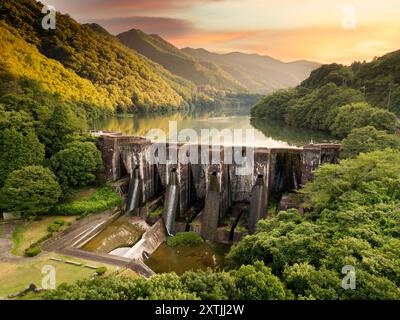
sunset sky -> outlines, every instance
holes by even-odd
[[[286,61],[302,59],[312,60],[324,63],[339,62],[346,64],[356,60],[369,60],[376,56],[400,49],[400,0],[394,0],[279,0],[117,0],[43,0],[45,4],[53,5],[58,11],[69,14],[81,23],[90,22],[98,22],[114,35],[135,27],[149,33],[157,33],[180,48],[189,46],[195,48],[202,47],[208,50],[221,53],[237,51],[267,55]]]

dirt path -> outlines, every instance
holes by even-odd
[[[0,261],[7,262],[15,262],[23,260],[23,257],[14,256],[11,252],[12,249],[14,244],[13,245],[12,236],[13,232],[17,226],[18,226],[23,222],[19,221],[16,221],[12,222],[4,222],[0,224],[0,227],[2,231],[0,238]]]

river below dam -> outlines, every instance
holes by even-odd
[[[253,146],[271,148],[279,148],[296,147],[311,143],[332,143],[336,142],[334,138],[323,132],[290,127],[287,126],[282,122],[263,119],[253,119],[246,115],[219,114],[203,112],[195,114],[191,113],[178,113],[166,115],[140,115],[118,116],[106,118],[98,121],[92,124],[91,129],[118,132],[128,135],[142,136],[146,136],[151,129],[161,129],[167,137],[171,129],[170,122],[176,123],[178,132],[183,129],[193,129],[199,137],[198,141],[190,141],[196,143],[201,142],[201,130],[208,129],[215,129],[219,130],[228,129],[232,130],[232,134],[234,129],[254,129],[254,137]],[[244,130],[242,136],[244,144],[246,144],[246,134]],[[177,142],[187,142],[181,140],[177,137]]]
[[[187,271],[194,270],[206,270],[209,268],[215,271],[222,269],[224,264],[225,256],[231,246],[220,244],[206,242],[202,244],[194,246],[189,246],[181,245],[174,247],[169,247],[164,243],[160,245],[160,246],[145,263],[154,271],[157,273],[174,272],[180,275]]]

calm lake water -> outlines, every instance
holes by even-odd
[[[130,135],[142,136],[146,136],[151,129],[160,129],[168,135],[172,124],[176,123],[178,132],[183,129],[194,129],[199,136],[198,141],[208,142],[201,138],[201,130],[208,129],[215,129],[219,130],[228,129],[232,130],[232,135],[234,129],[240,129],[244,130],[242,134],[243,143],[246,141],[246,129],[254,129],[254,141],[251,143],[246,143],[254,146],[274,148],[302,146],[311,142],[318,143],[336,142],[331,136],[322,132],[294,128],[290,128],[283,123],[279,122],[262,119],[252,119],[246,115],[224,115],[212,113],[195,114],[185,113],[177,113],[169,115],[134,115],[131,117],[113,117],[104,119],[93,124],[92,129],[119,132]],[[186,137],[177,138],[177,142],[186,142]],[[158,138],[163,141],[163,136]]]

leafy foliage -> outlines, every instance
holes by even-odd
[[[6,210],[12,212],[21,213],[25,215],[36,214],[44,214],[48,212],[53,205],[57,203],[61,195],[61,190],[54,175],[49,169],[38,166],[29,166],[19,170],[13,171],[6,180],[0,194],[1,202],[1,207]]]
[[[400,50],[384,56],[369,63],[355,63],[351,66],[347,67],[337,64],[325,65],[313,71],[308,79],[304,80],[301,85],[292,90],[277,92],[265,98],[252,109],[252,116],[256,117],[286,120],[287,125],[328,131],[339,137],[344,137],[353,129],[370,125],[379,130],[386,130],[392,132],[399,126],[395,114],[400,115],[400,69],[394,64],[400,57]]]
[[[41,165],[45,158],[44,146],[42,145],[33,131],[29,131],[25,134],[14,129],[6,129],[0,132],[0,187],[3,185],[5,180],[10,173],[26,166],[37,165]]]
[[[316,171],[316,181],[307,184],[302,192],[306,199],[305,205],[309,210],[303,218],[295,209],[280,213],[275,217],[259,222],[256,234],[245,238],[231,250],[227,258],[230,267],[234,268],[260,260],[272,268],[273,273],[279,277],[298,299],[400,299],[400,270],[398,261],[395,257],[396,247],[400,242],[399,238],[400,216],[400,195],[398,191],[400,183],[400,153],[388,149],[359,155],[356,159],[344,160],[338,165],[324,165]],[[346,265],[353,265],[356,270],[356,290],[345,290],[341,287],[342,269]]]
[[[194,246],[203,243],[203,240],[197,233],[193,232],[177,232],[175,236],[169,237],[167,240],[167,245],[171,247],[174,247],[180,245],[185,245]]]
[[[122,203],[122,198],[110,187],[107,186],[102,188],[90,197],[86,199],[82,199],[78,200],[68,201],[64,203],[57,204],[53,210],[53,213],[57,214],[66,215],[84,215],[92,213],[101,212],[113,208]]]
[[[173,273],[158,274],[147,280],[142,278],[119,278],[111,276],[92,280],[81,281],[73,285],[62,284],[57,290],[46,292],[43,298],[59,300],[74,299],[103,300],[134,300],[141,299],[160,300],[213,299],[217,300],[236,299],[244,300],[255,299],[286,299],[286,293],[282,284],[276,276],[272,275],[270,269],[259,262],[252,266],[244,266],[236,271],[215,273],[211,271],[187,272],[180,277]]]
[[[341,157],[346,158],[353,158],[357,157],[361,153],[365,153],[373,151],[382,150],[389,148],[393,149],[400,150],[400,137],[396,135],[387,133],[381,130],[376,130],[374,127],[369,126],[357,129],[353,129],[350,133],[341,143]]]
[[[99,151],[94,143],[88,142],[81,142],[77,141],[69,144],[65,148],[54,155],[50,160],[52,168],[58,179],[61,185],[64,189],[82,187],[87,185],[95,181],[97,172],[101,169],[103,164],[100,151]]]

